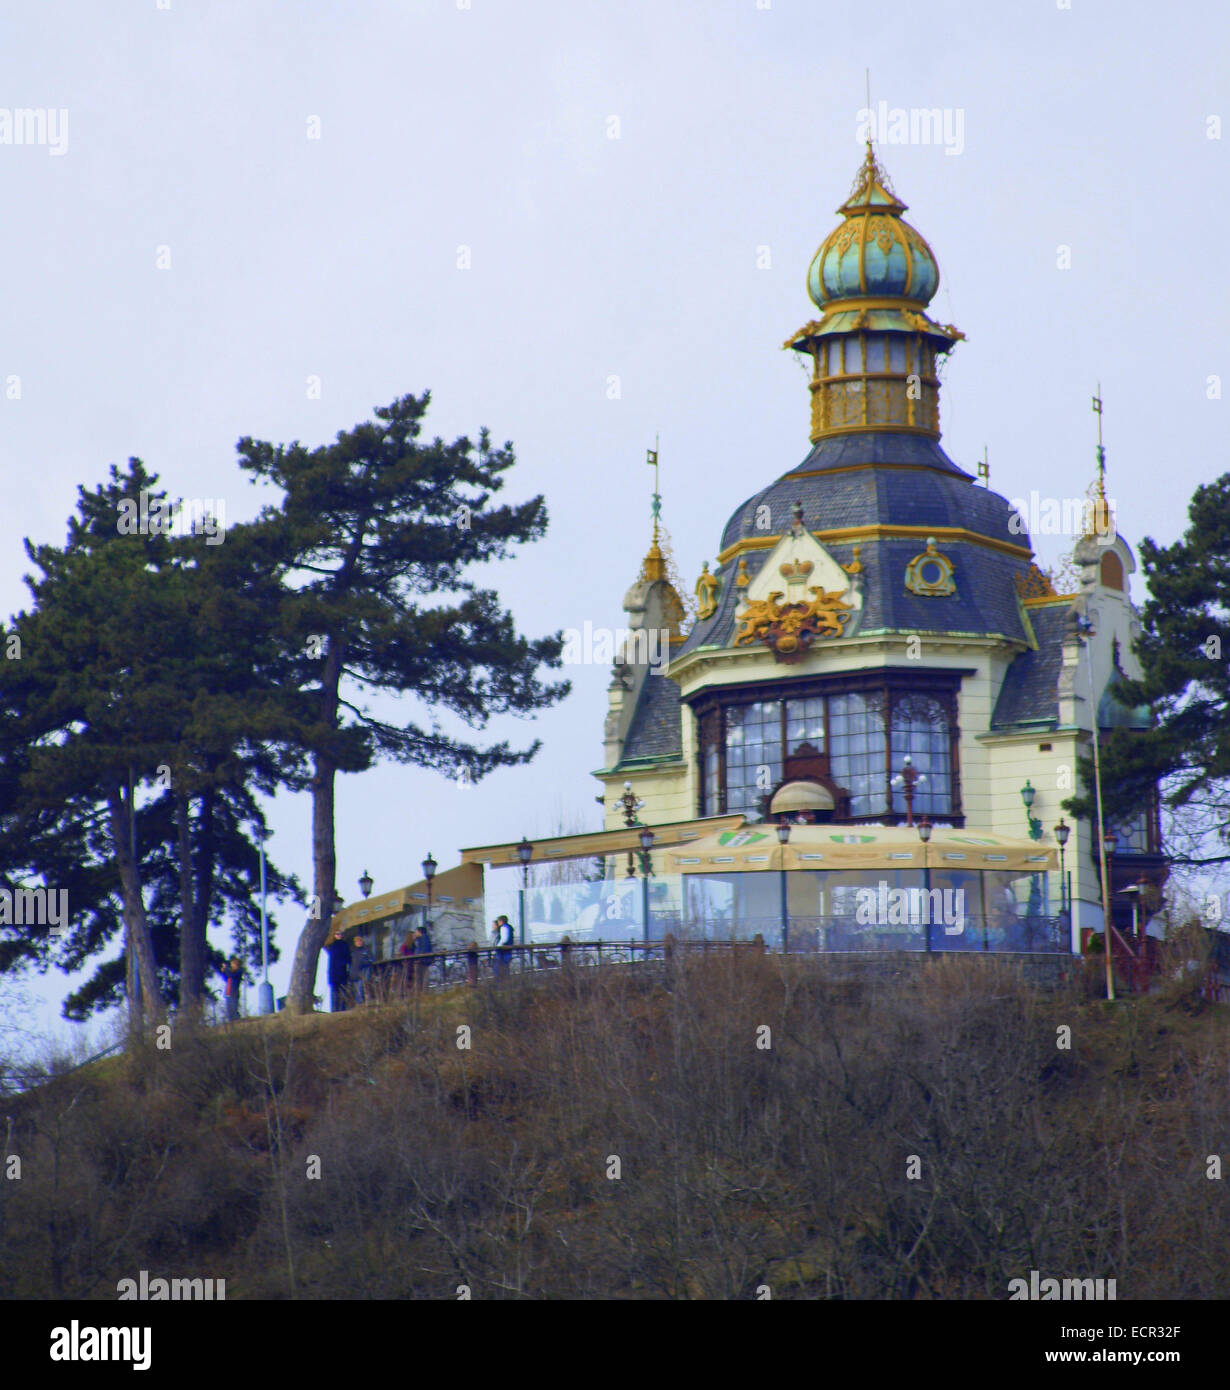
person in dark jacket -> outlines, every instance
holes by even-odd
[[[236,1021],[239,1017],[239,1008],[240,992],[243,976],[243,968],[238,956],[232,956],[220,969],[224,982],[224,995],[227,1021]]]
[[[416,991],[425,990],[427,974],[430,967],[433,945],[425,924],[420,924],[414,935],[413,945],[415,986]]]
[[[373,958],[370,947],[361,936],[356,936],[352,945],[352,968],[355,973],[353,992],[353,999],[356,1004],[363,1004],[368,997],[370,984],[374,966]]]
[[[329,957],[327,976],[331,994],[331,1011],[336,1012],[344,1011],[347,1003],[346,994],[350,974],[351,956],[351,945],[344,937],[338,937],[325,947]]]
[[[501,915],[495,919],[493,927],[493,936],[496,947],[495,974],[497,979],[508,975],[512,958],[514,937],[512,928],[507,916]]]

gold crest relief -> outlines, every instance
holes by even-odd
[[[840,592],[827,592],[819,587],[810,587],[808,591],[813,597],[809,602],[781,604],[782,591],[772,591],[766,599],[749,602],[739,619],[739,628],[734,640],[735,646],[762,640],[772,650],[777,660],[788,664],[800,661],[815,640],[841,636],[854,608]]]

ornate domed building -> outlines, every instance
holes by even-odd
[[[1133,673],[1131,647],[1135,620],[1126,585],[1135,559],[1113,527],[1104,492],[1101,447],[1096,500],[1072,555],[1073,593],[1060,593],[1038,567],[1019,510],[948,456],[941,444],[939,364],[964,335],[928,315],[940,279],[937,263],[869,147],[853,189],[807,270],[807,290],[818,314],[784,344],[811,361],[811,448],[803,460],[736,506],[696,587],[698,617],[684,632],[680,597],[652,548],[625,603],[631,637],[616,663],[605,730],[604,799],[609,830],[625,824],[633,797],[648,828],[740,814],[746,831],[766,821],[830,825],[833,843],[874,827],[934,826],[974,844],[1016,838],[1048,866],[1041,888],[1052,916],[1068,908],[1073,946],[1082,925],[1100,930],[1102,893],[1090,825],[1077,825],[1065,851],[1053,836],[1094,728],[1135,719],[1112,695],[1119,669]],[[1154,815],[1119,829],[1112,889],[1164,872]],[[647,631],[661,631],[668,662],[648,658]]]

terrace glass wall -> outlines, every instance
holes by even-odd
[[[647,931],[641,878],[527,888],[525,895],[524,938],[526,945],[556,943],[567,935],[573,942],[662,940],[667,934],[686,940],[752,940],[759,934],[768,946],[793,952],[891,950],[1068,952],[1071,938],[1044,872],[945,869],[793,870],[786,872],[786,923],[782,911],[782,875],[775,871],[650,876]],[[517,934],[521,925],[520,889],[510,878],[507,887],[489,884],[486,899],[487,930],[496,915],[505,913]]]

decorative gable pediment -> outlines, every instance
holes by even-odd
[[[782,537],[744,591],[743,601],[734,613],[738,626],[734,641],[735,646],[761,642],[770,648],[779,662],[799,662],[816,641],[837,640],[852,633],[857,628],[864,602],[858,575],[852,577],[797,519],[789,532]]]

